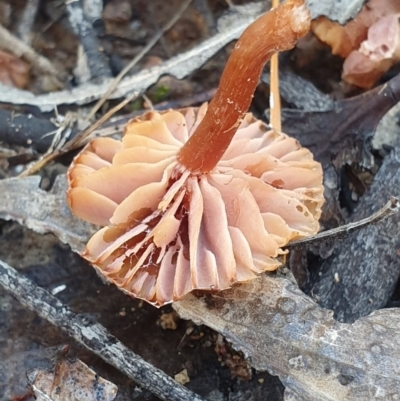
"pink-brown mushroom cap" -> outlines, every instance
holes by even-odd
[[[83,255],[100,273],[129,295],[143,299],[157,306],[169,303],[196,289],[221,290],[231,287],[235,283],[253,279],[262,272],[275,270],[281,263],[278,257],[285,253],[282,249],[290,240],[317,234],[323,201],[322,168],[309,151],[287,135],[269,130],[266,125],[249,114],[245,116],[230,145],[215,168],[207,174],[192,174],[176,161],[178,151],[193,133],[208,109],[206,103],[198,109],[191,108],[161,113],[151,112],[131,121],[126,127],[122,142],[108,138],[95,139],[76,157],[68,172],[70,187],[67,195],[72,211],[81,219],[103,226],[89,241]]]

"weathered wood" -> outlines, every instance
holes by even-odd
[[[259,370],[266,370],[279,376],[285,386],[285,400],[310,401],[372,401],[397,399],[400,389],[400,309],[389,309],[378,311],[352,324],[338,323],[332,316],[332,312],[321,308],[312,300],[306,296],[289,280],[271,275],[263,275],[255,280],[216,294],[207,294],[200,298],[190,295],[172,305],[182,318],[193,320],[196,324],[205,324],[224,335],[236,349],[243,351],[249,359],[252,366]]]
[[[370,226],[352,234],[338,246],[331,258],[325,261],[312,287],[311,293],[315,296],[321,306],[333,310],[340,321],[351,322],[374,311],[386,305],[400,276],[400,239],[399,235],[400,215],[398,214],[375,225]],[[400,146],[387,155],[369,191],[360,201],[355,212],[352,217],[352,222],[361,219],[378,210],[389,196],[400,196]]]
[[[86,17],[83,9],[80,0],[66,0],[66,6],[70,23],[84,50],[92,79],[101,79],[112,76],[111,71],[107,58],[104,53],[100,50],[101,47],[91,24]]]

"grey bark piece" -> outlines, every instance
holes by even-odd
[[[193,320],[197,324],[204,324],[223,334],[235,348],[245,353],[253,367],[278,375],[288,390],[285,400],[322,401],[352,401],[395,400],[400,393],[400,311],[396,309],[388,309],[376,312],[351,324],[337,323],[332,316],[332,312],[321,308],[287,279],[264,275],[253,281],[214,295],[205,295],[202,299],[190,295],[172,305],[182,318]]]
[[[329,111],[334,108],[335,104],[331,97],[322,93],[310,82],[290,72],[279,72],[279,81],[280,91],[282,98],[291,103],[299,110],[314,111],[320,112]],[[261,76],[261,81],[269,85],[270,83],[270,73],[266,73]]]
[[[74,251],[78,251],[82,250],[88,236],[96,230],[93,226],[76,218],[72,215],[66,202],[66,191],[67,185],[65,176],[59,176],[56,181],[51,191],[47,192],[39,188],[41,178],[38,176],[31,176],[22,180],[17,178],[5,180],[0,180],[0,218],[7,220],[13,220],[39,233],[52,233],[58,237],[62,242],[69,244]]]
[[[0,260],[0,285],[8,291],[23,304],[51,323],[55,325],[107,362],[111,364],[136,382],[162,399],[168,401],[203,401],[201,397],[179,384],[163,372],[145,361],[126,347],[107,331],[102,325],[91,321],[86,317],[75,314],[70,308],[48,292],[21,275],[12,267]]]
[[[82,7],[86,16],[92,23],[102,17],[103,5],[103,0],[82,0]]]
[[[316,18],[320,16],[327,16],[331,20],[339,22],[340,24],[344,24],[350,19],[355,17],[361,9],[364,4],[368,0],[306,0],[307,5],[310,10],[312,18]]]
[[[100,50],[100,45],[95,34],[92,26],[86,17],[83,9],[80,0],[69,0],[65,2],[70,22],[75,33],[83,47],[92,79],[109,77],[112,75],[106,56]]]
[[[317,297],[321,306],[333,310],[340,321],[351,322],[374,311],[386,305],[400,277],[400,258],[398,252],[400,245],[399,227],[400,223],[400,215],[398,214],[375,225],[371,225],[358,232],[351,234],[335,251],[332,257],[323,263],[321,269],[322,274],[315,281],[312,290],[312,294]],[[360,201],[355,212],[352,217],[352,221],[356,221],[366,217],[379,209],[390,196],[400,196],[400,147],[396,147],[384,160],[380,169],[374,178],[374,182],[368,192]]]
[[[371,142],[371,144],[374,150],[381,150],[385,147],[395,147],[398,142],[400,127],[399,129],[400,115],[400,103],[399,103],[391,109],[390,109],[388,113],[383,117],[378,126],[375,134]]]

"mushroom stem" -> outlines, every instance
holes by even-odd
[[[178,160],[185,168],[194,173],[206,173],[211,171],[217,164],[228,147],[241,122],[242,117],[247,112],[264,66],[274,53],[293,48],[298,39],[306,34],[310,27],[310,16],[303,0],[288,0],[278,7],[264,14],[247,28],[237,42],[224,70],[216,95],[210,103],[207,113],[195,132],[181,149],[178,155]]]

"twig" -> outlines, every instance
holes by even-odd
[[[144,106],[150,110],[155,110],[154,106],[152,102],[148,96],[144,94],[142,94],[142,97],[146,104],[146,106]]]
[[[0,260],[0,285],[23,304],[43,318],[61,329],[81,344],[108,363],[118,369],[141,386],[166,401],[203,401],[201,397],[176,382],[162,371],[156,368],[131,351],[113,336],[101,325],[73,312],[70,308],[48,292],[21,275],[12,267]]]
[[[91,134],[118,111],[124,107],[130,102],[138,97],[138,93],[134,93],[116,106],[110,110],[104,115],[96,122],[86,130],[74,138],[69,142],[66,145],[67,150],[74,149],[83,145],[86,144]]]
[[[375,224],[384,219],[399,212],[400,210],[399,200],[395,197],[391,197],[390,201],[382,208],[370,216],[361,220],[354,222],[329,230],[320,233],[314,236],[291,242],[287,246],[286,248],[293,249],[299,248],[305,245],[315,245],[322,242],[337,239],[343,239],[353,232],[371,224]]]
[[[139,53],[118,75],[113,81],[106,92],[93,108],[87,117],[87,120],[90,120],[105,102],[108,98],[118,86],[122,79],[147,53],[158,41],[163,35],[167,31],[176,23],[183,13],[188,7],[192,0],[186,0],[178,11],[174,16],[149,42]]]
[[[32,35],[32,27],[35,21],[36,16],[40,1],[41,0],[28,0],[21,17],[18,23],[17,30],[17,36],[25,43],[29,45],[31,43]]]
[[[282,130],[281,125],[281,106],[279,86],[279,63],[278,52],[272,55],[270,62],[270,75],[271,79],[270,86],[270,124],[273,129],[279,132]],[[279,6],[279,0],[272,0],[272,8],[275,8]]]
[[[50,75],[54,77],[58,86],[62,87],[64,86],[60,80],[64,80],[65,76],[60,70],[55,68],[51,62],[46,58],[38,53],[33,49],[19,39],[14,36],[5,28],[0,24],[0,48],[8,51],[19,57],[23,58],[31,64],[37,71],[47,75]]]
[[[137,93],[133,93],[133,94],[120,103],[104,115],[87,129],[70,140],[64,144],[60,148],[55,150],[50,147],[48,151],[35,163],[27,169],[20,174],[20,177],[28,176],[38,171],[42,168],[48,163],[63,154],[69,151],[77,148],[84,145],[88,140],[91,134],[113,115],[131,101],[139,95]]]
[[[103,52],[100,51],[100,46],[96,36],[95,35],[92,26],[85,16],[80,0],[66,0],[66,6],[68,13],[69,20],[75,33],[83,47],[85,55],[87,56],[87,60],[92,79],[97,78],[108,77],[112,76],[108,61]]]

